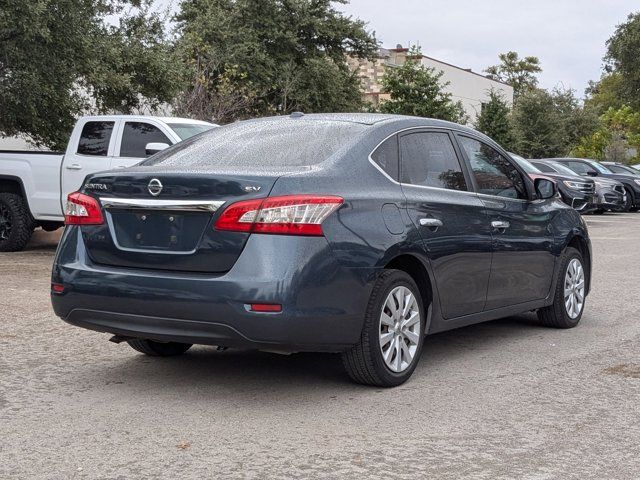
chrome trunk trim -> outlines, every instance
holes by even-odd
[[[149,210],[185,211],[208,212],[216,212],[226,201],[185,200],[142,199],[108,198],[101,196],[100,201],[103,207],[107,209]]]

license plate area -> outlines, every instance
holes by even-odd
[[[211,218],[210,214],[195,212],[146,211],[140,210],[129,211],[125,210],[110,210],[108,214],[117,246],[124,249],[146,251],[160,251],[182,253],[194,252]]]

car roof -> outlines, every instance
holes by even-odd
[[[259,123],[268,122],[285,122],[293,120],[300,122],[301,126],[308,125],[313,122],[319,121],[328,122],[340,122],[355,123],[369,126],[386,127],[399,131],[403,129],[412,128],[442,128],[453,129],[482,137],[494,143],[490,138],[480,132],[463,125],[443,120],[423,117],[390,114],[370,113],[329,113],[307,114],[296,112],[292,114],[288,115],[265,117],[242,121],[244,122]]]

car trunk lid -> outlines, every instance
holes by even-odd
[[[111,266],[208,273],[222,273],[230,270],[242,251],[249,235],[244,232],[217,231],[214,227],[215,219],[229,205],[237,201],[267,196],[279,174],[262,172],[253,174],[235,172],[221,173],[137,173],[94,176],[86,183],[84,192],[97,198],[104,212],[105,224],[82,227],[85,245],[90,258],[97,263]]]

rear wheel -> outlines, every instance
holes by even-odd
[[[184,353],[193,345],[175,342],[166,342],[166,343],[149,340],[139,339],[127,340],[127,343],[135,350],[150,356],[160,356],[162,357],[179,355]]]
[[[580,252],[574,248],[568,247],[565,253],[560,275],[557,281],[553,304],[538,311],[538,318],[543,325],[558,328],[574,328],[580,321],[584,308],[586,297],[586,273],[584,269],[584,261]]]
[[[35,228],[34,221],[24,200],[21,196],[13,193],[0,193],[0,251],[8,252],[23,250],[29,241]]]
[[[373,289],[365,315],[365,321],[359,342],[348,351],[342,354],[344,367],[351,378],[359,383],[384,387],[390,387],[402,384],[412,375],[420,358],[425,332],[425,318],[423,304],[417,285],[407,273],[397,270],[386,270],[379,276]]]

